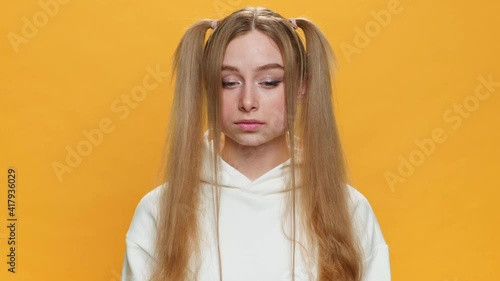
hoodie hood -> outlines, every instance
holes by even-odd
[[[238,189],[242,192],[263,196],[273,194],[284,192],[286,188],[286,180],[288,177],[290,170],[290,159],[289,159],[273,168],[253,181],[249,179],[243,174],[220,157],[219,153],[216,153],[215,156],[219,162],[219,186],[223,189]],[[212,170],[212,155],[214,155],[212,148],[212,144],[213,140],[209,139],[209,131],[206,131],[204,135],[204,149],[201,176],[201,181],[211,185],[215,184],[215,178]]]

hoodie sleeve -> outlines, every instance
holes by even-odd
[[[356,233],[357,233],[363,252],[363,261],[364,273],[361,281],[391,281],[391,276],[389,250],[384,238],[379,224],[371,206],[366,198],[361,193],[351,186],[349,186],[350,194],[352,202],[352,215]]]
[[[122,270],[122,281],[146,281],[150,279],[152,265],[156,262],[154,257],[155,243],[157,227],[157,215],[158,199],[160,195],[160,187],[157,187],[142,198],[136,208],[126,236],[126,247]]]

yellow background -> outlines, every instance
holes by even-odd
[[[489,96],[479,100],[473,96],[482,76],[500,82],[498,2],[490,1],[373,0],[369,1],[249,1],[245,0],[185,1],[69,1],[52,7],[50,16],[39,3],[59,3],[48,0],[35,1],[7,1],[0,12],[0,87],[1,93],[0,186],[0,280],[117,281],[120,277],[127,230],[135,208],[141,197],[158,184],[157,175],[172,93],[168,77],[145,94],[144,100],[118,110],[112,106],[125,106],[123,101],[148,75],[148,67],[170,73],[171,56],[184,30],[200,18],[221,18],[234,9],[249,5],[270,7],[287,17],[307,16],[318,24],[334,46],[339,62],[335,100],[339,123],[353,185],[369,199],[375,211],[390,249],[393,280],[416,281],[475,281],[498,280],[497,271],[500,260],[499,196],[500,86],[492,87]],[[17,274],[7,273],[7,170],[11,166],[17,170]],[[53,166],[55,162],[66,165],[67,148],[75,149],[88,139],[82,131],[97,131],[102,121],[108,129],[81,161],[58,178]],[[390,12],[391,18],[382,24],[375,20],[382,10]],[[19,44],[27,21],[36,25]],[[416,164],[404,171],[397,168],[410,159]],[[416,144],[425,140],[429,143],[427,154]],[[468,103],[462,116],[455,108],[464,102]],[[399,181],[391,183],[385,178],[388,174],[399,176]],[[369,36],[362,42],[359,32]]]

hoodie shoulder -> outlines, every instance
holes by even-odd
[[[379,223],[371,205],[364,195],[351,185],[347,185],[349,190],[351,214],[355,230],[358,236],[365,255],[365,259],[369,257],[376,249],[379,246],[387,245],[380,227]]]
[[[351,207],[351,214],[355,231],[360,243],[363,254],[364,273],[362,281],[390,281],[391,279],[389,251],[388,247],[375,214],[369,202],[365,196],[352,186],[348,185]]]
[[[147,280],[151,273],[151,266],[155,261],[155,249],[159,200],[162,192],[162,187],[165,185],[160,185],[143,196],[136,208],[133,217],[126,235],[126,244],[125,257],[122,269],[122,280]]]
[[[139,242],[143,240],[147,237],[151,237],[155,234],[157,227],[157,222],[159,201],[162,191],[163,184],[146,193],[141,199],[138,204],[136,208],[130,225],[128,231],[126,235],[127,240],[135,242]]]

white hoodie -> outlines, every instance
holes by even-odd
[[[275,167],[254,181],[250,180],[220,158],[222,175],[220,182],[221,186],[219,229],[223,281],[292,281],[291,250],[291,229],[288,220],[283,220],[284,204],[287,192],[283,191],[289,160]],[[155,261],[155,242],[157,227],[158,203],[163,185],[157,187],[145,195],[139,203],[126,236],[126,249],[122,272],[122,281],[148,281]],[[379,224],[367,199],[353,187],[348,185],[351,201],[351,210],[356,232],[361,242],[363,253],[364,276],[361,281],[391,281],[391,276],[388,246],[383,237]],[[201,187],[202,197],[201,204],[203,212],[200,216],[202,252],[199,261],[201,266],[196,275],[198,281],[219,281],[219,271],[215,232],[215,219],[213,207],[209,156],[205,153]],[[296,243],[295,281],[316,281],[316,267],[311,253]],[[205,148],[208,153],[209,143],[206,133],[205,138]],[[305,245],[298,229],[296,238]],[[195,262],[190,265],[195,269]]]

